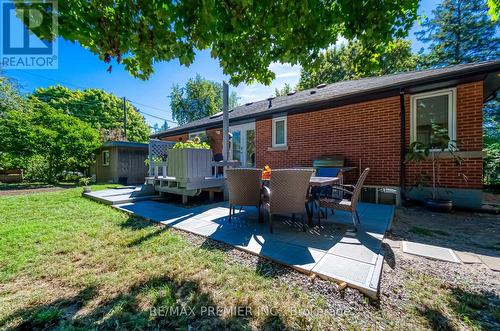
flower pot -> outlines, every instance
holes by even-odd
[[[83,192],[86,193],[90,193],[91,191],[91,187],[89,186],[84,186],[83,188]]]
[[[452,210],[453,204],[451,200],[443,199],[433,199],[429,198],[424,200],[424,204],[426,208],[432,211],[437,212],[449,212]]]

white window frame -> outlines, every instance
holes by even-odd
[[[110,151],[108,150],[103,150],[102,153],[102,165],[105,166],[109,166],[110,164]],[[107,162],[105,162],[106,160],[105,154],[107,154]]]
[[[276,117],[272,119],[272,147],[287,147],[287,116],[279,116],[281,117]],[[276,123],[280,121],[284,121],[284,143],[282,144],[277,144],[276,141]]]
[[[417,103],[418,99],[432,97],[437,96],[448,95],[448,103],[449,107],[448,112],[448,134],[451,140],[456,140],[457,128],[457,119],[456,87],[447,89],[435,91],[416,94],[411,96],[411,103],[410,136],[411,142],[415,142],[417,134]]]
[[[203,131],[190,132],[188,135],[188,139],[191,140],[196,137],[197,137],[197,136],[201,138],[201,135],[205,135],[203,136],[207,137],[206,132],[206,130],[201,130]]]

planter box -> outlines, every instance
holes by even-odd
[[[174,177],[178,180],[185,180],[202,179],[206,177],[212,176],[212,151],[207,149],[170,149],[168,152],[168,177]]]

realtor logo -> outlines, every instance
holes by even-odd
[[[39,39],[31,30],[35,31],[43,25],[43,31],[51,31],[57,36],[57,4],[56,0],[32,0],[26,7],[26,2],[22,0],[2,0],[1,5],[0,16],[1,20],[0,47],[0,68],[5,69],[57,69],[58,65],[57,42],[57,37],[52,41],[47,41]]]

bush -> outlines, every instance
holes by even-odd
[[[35,155],[25,160],[24,171],[24,180],[32,182],[55,182],[56,178],[52,174],[50,170],[49,163],[45,157],[40,155]]]
[[[500,143],[492,143],[485,147],[486,156],[484,158],[484,178],[485,184],[500,184]]]
[[[192,140],[188,140],[185,142],[178,142],[174,145],[173,149],[189,149],[187,148],[196,149],[211,149],[210,145],[206,142],[202,142],[199,137],[196,137]]]

